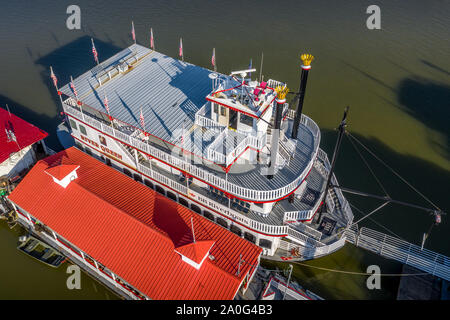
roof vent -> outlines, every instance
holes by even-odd
[[[176,248],[174,251],[181,255],[183,261],[194,267],[198,270],[209,255],[210,250],[215,242],[211,240],[206,241],[199,241],[195,242]]]
[[[54,182],[65,188],[69,185],[71,181],[75,180],[78,176],[76,170],[80,167],[77,165],[57,165],[59,166],[51,167],[45,170],[45,172],[53,178]]]

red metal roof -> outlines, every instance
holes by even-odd
[[[11,153],[17,152],[43,139],[49,135],[46,132],[38,128],[4,109],[0,107],[0,163],[1,163],[8,159]],[[12,132],[17,140],[15,141],[8,138],[8,131]]]
[[[77,169],[80,166],[74,165],[60,165],[52,167],[51,167],[45,170],[45,172],[58,180],[62,180],[63,179],[69,174],[73,171]]]
[[[252,267],[257,264],[261,249],[177,203],[159,194],[112,168],[107,166],[75,148],[70,148],[37,163],[10,195],[10,200],[108,268],[152,299],[232,299],[237,291],[243,278]],[[175,249],[192,243],[191,218],[193,222],[196,242],[215,241],[209,252],[213,259],[207,257],[199,271],[184,261]],[[64,190],[44,170],[61,164],[68,165],[79,165],[78,178],[73,181]],[[241,253],[245,263],[241,264],[239,277],[237,273]]]
[[[203,260],[205,256],[210,250],[214,243],[214,241],[209,240],[211,241],[198,241],[194,243],[190,243],[176,248],[176,251],[181,254],[198,264]],[[194,232],[195,234],[195,229]]]

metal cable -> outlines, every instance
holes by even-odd
[[[360,145],[376,159],[381,163],[406,184],[413,190],[434,207],[438,210],[440,211],[442,210],[429,199],[413,186],[411,184],[392,168],[382,160],[369,149],[361,142],[358,139],[348,132],[347,131],[348,136],[355,140]]]
[[[383,225],[372,218],[369,217],[367,218],[376,224],[390,233],[400,239],[405,241],[407,241],[392,231],[388,228],[384,226]],[[358,211],[359,213],[364,215],[364,212],[363,212],[355,206],[353,204],[349,203],[350,206]]]
[[[319,267],[301,263],[299,262],[294,262],[295,264],[307,267],[331,272],[355,275],[367,276],[374,275],[374,273],[370,273],[358,272],[348,271]],[[422,276],[429,275],[429,273],[425,273],[405,274],[386,274],[380,273],[379,276],[393,276],[397,277],[406,276]]]
[[[372,175],[379,185],[384,192],[386,196],[388,196],[390,199],[390,196],[384,187],[381,182],[375,174],[371,168],[368,163],[359,150],[356,146],[354,142],[347,136],[348,139],[351,143],[353,147],[360,157],[364,163],[371,173]]]

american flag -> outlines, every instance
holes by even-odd
[[[182,38],[180,38],[179,54],[180,57],[183,57],[183,51]]]
[[[58,81],[56,76],[55,75],[51,66],[50,67],[51,75],[50,75],[52,80],[53,80],[54,85],[57,90],[57,81]]]
[[[154,40],[152,27],[150,31],[151,31],[150,43],[150,47],[154,50]]]
[[[108,104],[108,100],[106,94],[104,94],[104,105],[106,110],[108,114],[109,116],[110,114],[110,110]]]
[[[97,64],[99,64],[98,55],[97,51],[95,47],[93,39],[91,37],[92,47],[92,52],[94,56],[94,58]]]
[[[132,20],[132,28],[131,32],[133,41],[136,43],[136,39],[134,26],[134,22]]]
[[[213,52],[211,60],[212,66],[214,66],[215,68],[216,64],[215,53],[215,48],[213,48]]]
[[[145,131],[145,121],[142,110],[142,106],[140,109],[140,121],[142,129]]]
[[[75,85],[74,86],[72,75],[71,78],[70,86],[77,100],[78,100],[78,94],[76,90]]]

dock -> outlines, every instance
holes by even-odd
[[[401,273],[405,275],[414,274],[418,275],[407,276],[403,276],[400,281],[397,297],[397,300],[448,300],[449,298],[448,292],[449,288],[449,282],[429,274],[425,275],[419,270],[408,265],[404,265]]]

